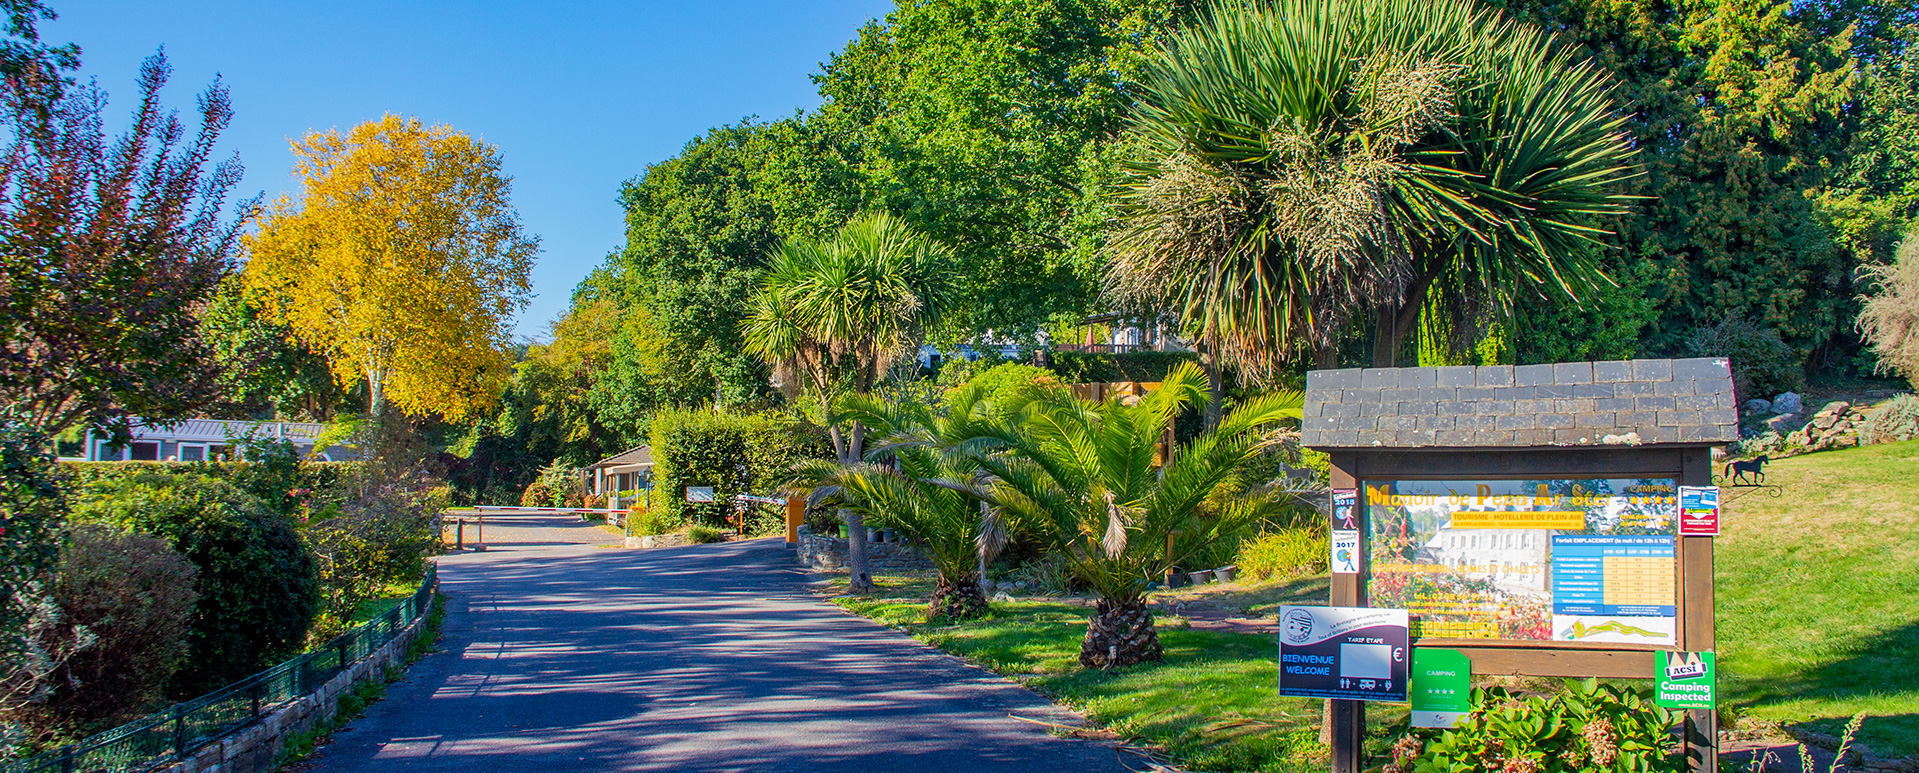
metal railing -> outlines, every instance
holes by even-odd
[[[436,571],[429,562],[427,574],[417,591],[402,603],[318,648],[232,685],[64,747],[0,767],[6,773],[133,773],[185,759],[210,743],[311,692],[390,641],[415,620],[427,614],[434,596]]]

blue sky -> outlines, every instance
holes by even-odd
[[[95,77],[112,98],[107,117],[125,122],[139,62],[163,45],[176,71],[162,97],[166,104],[191,116],[194,96],[219,73],[230,88],[237,117],[222,139],[222,154],[238,150],[248,171],[237,192],[273,196],[290,189],[288,141],[311,129],[346,128],[390,111],[452,125],[497,146],[514,181],[514,202],[528,230],[543,239],[534,277],[535,299],[520,316],[519,335],[539,335],[563,308],[574,284],[623,242],[623,220],[616,199],[618,185],[712,127],[753,115],[775,119],[819,102],[809,77],[867,21],[893,8],[887,0],[731,0],[696,2],[436,2],[84,2],[49,0],[60,19],[41,26],[42,40],[81,44],[84,77]]]

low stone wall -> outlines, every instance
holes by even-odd
[[[847,539],[817,534],[802,526],[799,530],[799,559],[805,566],[822,571],[841,571],[847,568]],[[903,542],[867,542],[867,549],[873,572],[928,571],[933,569],[932,562]]]
[[[386,668],[403,668],[409,648],[424,628],[428,615],[422,615],[411,623],[393,639],[307,695],[278,708],[261,719],[204,746],[188,759],[155,770],[167,773],[264,773],[273,769],[289,735],[308,731],[337,714],[340,697],[356,683],[368,679],[384,679]]]

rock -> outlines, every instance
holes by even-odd
[[[1817,415],[1844,416],[1851,408],[1851,403],[1844,401],[1834,401],[1827,404],[1819,411]]]
[[[1771,431],[1783,434],[1792,432],[1804,425],[1803,419],[1796,414],[1782,414],[1768,418],[1764,423]]]
[[[1772,412],[1772,402],[1764,399],[1754,399],[1746,402],[1744,406],[1746,411],[1751,414],[1767,414]]]
[[[1792,392],[1786,392],[1778,395],[1771,401],[1771,410],[1776,413],[1783,414],[1797,414],[1805,410],[1802,396]]]

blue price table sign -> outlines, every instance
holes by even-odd
[[[1410,669],[1409,616],[1405,609],[1389,609],[1303,606],[1282,606],[1280,614],[1278,687],[1281,696],[1370,701],[1406,702]]]

